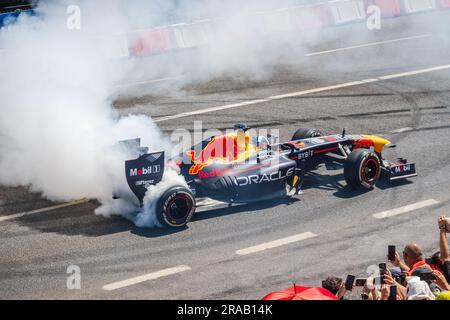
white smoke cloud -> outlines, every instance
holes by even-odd
[[[4,32],[2,47],[9,49],[0,59],[0,95],[2,99],[0,109],[0,185],[26,185],[50,200],[65,201],[83,198],[98,199],[103,205],[97,212],[101,214],[125,214],[136,209],[135,204],[123,200],[113,205],[112,194],[119,189],[123,193],[129,193],[124,174],[124,160],[128,157],[123,151],[112,147],[120,140],[140,137],[144,145],[149,146],[151,151],[170,150],[170,144],[150,118],[143,116],[130,116],[119,119],[112,107],[111,96],[114,92],[114,84],[126,74],[128,69],[120,60],[110,58],[108,52],[108,36],[117,31],[126,31],[127,20],[120,10],[119,2],[110,1],[109,11],[98,20],[98,14],[106,3],[87,1],[82,1],[84,14],[81,30],[70,31],[66,27],[66,1],[46,2],[38,8],[36,17],[22,17],[18,23]],[[139,219],[139,226],[154,225],[147,213],[148,225],[143,219]]]

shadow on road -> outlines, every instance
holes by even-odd
[[[301,200],[294,197],[284,197],[282,198],[278,198],[267,200],[260,201],[255,203],[235,205],[228,207],[199,212],[194,215],[192,221],[198,221],[202,220],[215,218],[220,217],[226,215],[230,215],[239,213],[243,213],[243,211],[256,211],[275,207],[279,205],[291,205]]]
[[[319,174],[315,172],[310,172],[305,180],[304,186],[303,190],[312,189],[310,188],[334,191],[333,195],[339,198],[347,199],[356,197],[367,193],[373,190],[368,190],[353,188],[348,186],[345,181],[343,173],[333,175],[327,174]],[[405,179],[390,181],[387,174],[382,174],[380,178],[375,187],[384,190],[395,188],[403,185],[407,185],[413,183],[412,181]]]

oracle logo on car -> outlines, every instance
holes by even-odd
[[[293,175],[295,170],[294,168],[293,168],[288,169],[284,175],[282,171],[273,172],[271,174],[253,175],[242,177],[237,177],[235,178],[235,182],[237,186],[245,186],[254,184],[258,184],[266,182],[271,182],[278,181],[284,179]]]
[[[161,166],[159,165],[155,165],[145,168],[139,168],[130,169],[130,177],[146,175],[156,173],[160,173],[161,171]]]

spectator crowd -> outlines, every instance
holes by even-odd
[[[449,245],[447,239],[447,233],[450,233],[450,218],[441,215],[438,220],[440,251],[433,254],[430,258],[426,258],[419,244],[413,243],[406,245],[401,254],[394,251],[387,256],[387,261],[390,264],[382,263],[379,266],[379,274],[364,278],[355,279],[355,277],[351,275],[344,279],[336,277],[329,277],[322,282],[322,287],[335,295],[339,299],[350,299],[354,298],[354,294],[348,294],[356,287],[361,287],[361,299],[366,300],[450,300],[450,260]]]

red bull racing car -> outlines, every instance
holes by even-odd
[[[177,159],[170,159],[171,162],[176,161],[179,174],[185,178],[188,187],[180,185],[172,187],[163,193],[156,206],[156,215],[161,224],[172,227],[180,227],[188,224],[196,209],[196,200],[206,198],[230,204],[243,204],[278,197],[295,195],[299,193],[306,173],[315,169],[318,165],[336,163],[342,164],[345,179],[348,185],[354,188],[372,189],[379,179],[382,171],[386,172],[391,180],[413,177],[417,175],[414,163],[408,163],[406,159],[397,159],[396,163],[383,159],[382,152],[385,147],[394,147],[391,142],[379,136],[346,134],[345,128],[341,134],[324,135],[317,129],[298,129],[290,141],[283,143],[272,143],[269,137],[251,137],[248,125],[238,124],[233,132],[212,137],[186,151]],[[125,162],[126,177],[129,186],[141,203],[149,186],[157,184],[163,179],[164,166],[168,163],[164,156],[164,152],[149,153],[142,147],[139,157]]]

